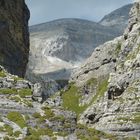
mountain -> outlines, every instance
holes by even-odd
[[[29,61],[26,73],[26,78],[30,80],[35,83],[35,82],[39,82],[43,83],[44,89],[47,95],[56,92],[60,88],[64,86],[63,84],[69,79],[73,70],[80,66],[80,64],[86,60],[97,46],[104,43],[109,40],[121,35],[124,31],[115,27],[105,26],[101,25],[101,24],[90,21],[79,19],[61,19],[33,26],[30,27],[30,54]],[[126,23],[128,20],[128,9],[133,5],[128,5],[114,12],[113,13],[117,15],[118,19],[122,17],[121,12],[127,9],[127,10],[124,14],[124,20],[122,20],[121,25],[123,24],[122,28],[126,27]],[[54,82],[54,90],[48,91],[48,86],[50,80],[52,85]],[[112,13],[106,19],[112,19]]]
[[[111,26],[115,28],[118,28],[118,30],[124,30],[126,27],[128,23],[129,16],[129,12],[132,7],[133,4],[129,4],[127,5],[126,5],[118,9],[103,17],[103,18],[99,23],[102,25],[111,27]]]
[[[1,0],[0,3],[0,64],[4,66],[10,73],[18,75],[22,77],[24,76],[26,70],[26,66],[28,61],[29,49],[29,40],[28,25],[29,15],[29,11],[26,5],[25,4],[24,0],[11,0],[13,1],[5,0]]]

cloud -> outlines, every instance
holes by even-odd
[[[30,10],[31,14],[30,25],[36,24],[61,18],[81,18],[95,21],[99,21],[103,16],[120,7],[126,4],[131,3],[134,1],[132,0],[26,0],[26,2]]]

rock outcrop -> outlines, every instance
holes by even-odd
[[[26,68],[26,65],[28,61],[29,47],[29,40],[28,25],[29,15],[29,11],[26,5],[25,4],[24,0],[1,0],[0,3],[0,64],[4,66],[10,73],[18,75],[22,77],[24,76]]]
[[[86,124],[97,129],[117,135],[119,139],[127,138],[129,136],[134,139],[139,140],[140,136],[140,89],[139,91],[140,85],[139,81],[140,77],[139,71],[140,73],[140,38],[139,34],[140,24],[140,2],[135,3],[130,12],[130,19],[127,27],[123,36],[119,37],[96,48],[92,55],[79,70],[73,74],[71,81],[76,82],[76,84],[79,88],[84,87],[85,94],[82,98],[82,105],[85,104],[88,106],[84,113],[82,113],[80,118],[79,123]],[[90,99],[88,104],[85,99]]]

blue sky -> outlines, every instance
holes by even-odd
[[[26,2],[29,8],[31,13],[30,24],[31,25],[37,24],[45,22],[50,21],[61,18],[80,18],[95,21],[99,21],[103,16],[120,7],[129,3],[131,3],[134,1],[132,0],[26,0]]]

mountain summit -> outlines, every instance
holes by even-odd
[[[125,30],[123,29],[127,26],[129,17],[129,12],[132,7],[133,4],[129,4],[127,5],[126,5],[116,10],[105,16],[104,17],[99,23],[102,25],[111,27],[111,26],[115,28],[118,28],[118,30]]]

